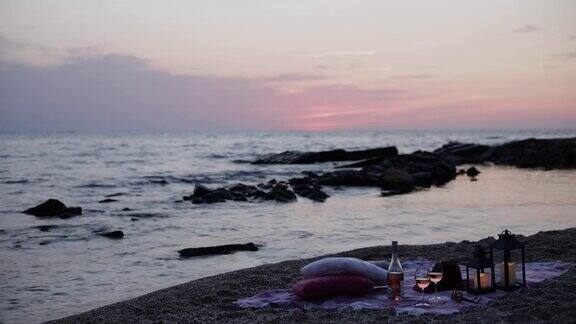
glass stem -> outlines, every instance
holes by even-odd
[[[435,283],[434,287],[435,285],[435,299],[438,299],[437,292],[437,283]]]

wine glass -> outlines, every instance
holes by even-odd
[[[430,283],[430,279],[429,274],[430,274],[430,270],[428,266],[427,266],[422,265],[418,266],[415,272],[415,281],[418,287],[422,290],[421,301],[414,306],[424,307],[429,306],[431,306],[429,304],[425,302],[424,295],[424,290],[428,287]]]
[[[428,300],[431,302],[436,303],[442,300],[442,298],[438,296],[437,291],[437,287],[438,283],[442,280],[443,274],[442,262],[438,262],[429,273],[429,277],[431,282],[434,283],[435,291],[434,296]]]

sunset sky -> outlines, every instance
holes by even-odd
[[[0,4],[0,131],[37,131],[84,130],[88,131],[289,130],[321,131],[325,130],[447,128],[574,128],[576,124],[576,1],[487,0],[475,1],[338,1],[334,0],[270,1],[231,0],[227,1],[102,1],[55,0],[51,1],[3,0]]]

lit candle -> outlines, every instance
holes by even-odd
[[[509,286],[513,286],[516,282],[516,264],[513,262],[509,262],[508,265],[508,278],[509,278],[508,282]],[[504,262],[499,264],[500,272],[500,281],[502,285],[505,285],[505,270],[504,266],[505,264]]]
[[[489,276],[485,273],[480,273],[480,287],[478,287],[477,282],[477,276],[475,275],[472,277],[473,281],[472,288],[480,290],[485,289],[490,287],[490,280]]]

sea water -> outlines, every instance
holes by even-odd
[[[239,183],[255,184],[273,179],[285,180],[306,171],[327,171],[333,169],[334,163],[311,165],[253,165],[249,163],[260,154],[290,150],[362,149],[395,144],[402,153],[435,149],[450,141],[494,144],[531,137],[551,138],[576,136],[576,131],[403,131],[304,133],[134,134],[0,134],[0,322],[38,322],[70,315],[198,278],[241,268],[289,259],[309,257],[362,247],[387,244],[392,240],[413,244],[481,239],[507,228],[516,233],[532,234],[542,230],[561,229],[576,226],[576,171],[562,170],[544,171],[492,166],[479,166],[481,173],[475,183],[462,176],[444,186],[393,197],[381,197],[378,188],[324,188],[332,196],[323,204],[299,197],[296,203],[256,202],[230,202],[198,206],[180,199],[193,192],[195,182],[213,187]],[[247,242],[262,244],[260,251],[182,260],[176,252],[183,248]],[[82,206],[84,215],[66,219],[41,219],[20,212],[49,198],[56,198],[71,206]],[[121,230],[126,234],[123,240],[112,240],[94,234],[103,230]],[[97,203],[108,195],[118,193],[118,201],[106,204]],[[55,225],[48,232],[37,229],[39,225]]]

